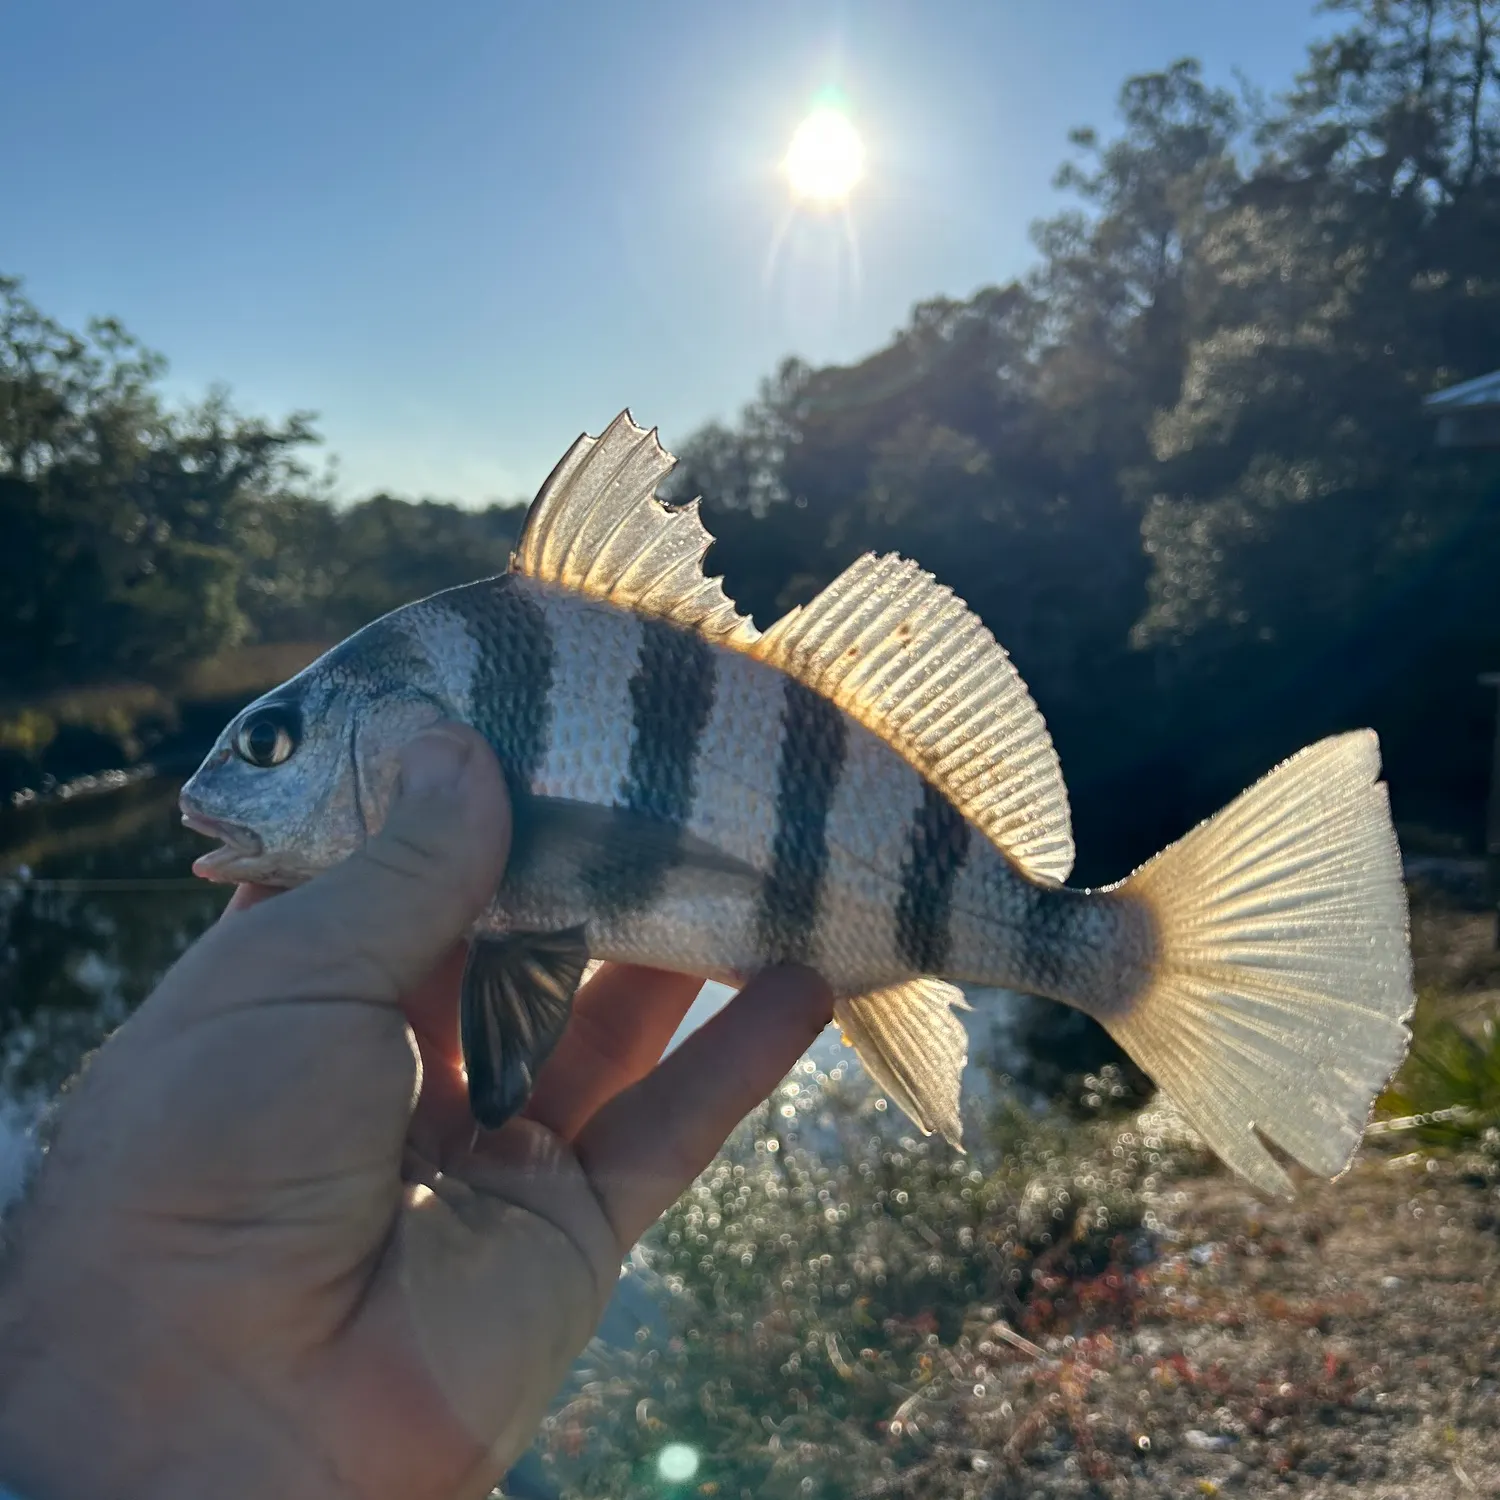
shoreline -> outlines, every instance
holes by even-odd
[[[62,687],[0,702],[0,809],[46,804],[115,789],[133,778],[191,770],[226,723],[249,702],[303,669],[327,648],[323,641],[248,644],[186,668],[170,683],[116,682]]]

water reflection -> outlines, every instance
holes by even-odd
[[[143,782],[88,801],[35,806],[0,816],[0,1210],[19,1188],[33,1154],[27,1136],[42,1108],[88,1053],[140,1003],[181,953],[222,913],[228,891],[191,877],[190,861],[206,847],[202,838],[181,827],[176,805],[178,782]],[[536,1455],[527,1454],[511,1479],[509,1491],[552,1499],[557,1491],[543,1479]],[[619,1339],[631,1338],[655,1309],[636,1310],[623,1295],[609,1309]]]
[[[204,842],[180,825],[176,808],[177,783],[148,781],[89,802],[36,807],[9,815],[0,826],[0,1089],[12,1101],[52,1094],[84,1056],[140,1002],[175,959],[222,912],[227,892],[191,878],[190,864]]]
[[[227,891],[191,877],[191,860],[206,847],[202,838],[181,827],[176,805],[177,781],[157,780],[133,784],[103,796],[0,813],[0,1101],[35,1101],[53,1094],[88,1052],[139,1003],[171,964],[222,912]],[[1042,1064],[1061,1057],[1078,1072],[1099,1064],[1073,1034],[1080,1019],[1058,1007],[1019,1008],[1007,997],[992,994],[967,1016],[974,1048],[965,1094],[983,1100],[993,1086],[992,1072],[998,1065],[1023,1092],[1038,1098],[1056,1092],[1059,1085]],[[729,998],[723,986],[709,985],[689,1014],[673,1044],[705,1020]],[[813,1049],[821,1066],[831,1067],[842,1051],[832,1030]]]

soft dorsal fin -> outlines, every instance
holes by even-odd
[[[1074,854],[1067,795],[1060,767],[1043,719],[1011,661],[982,622],[952,592],[911,561],[866,554],[851,565],[809,604],[793,609],[748,648],[751,654],[785,671],[828,698],[891,745],[1011,859],[1033,877],[1060,883],[1071,870]]]
[[[720,579],[705,577],[702,561],[713,539],[698,518],[698,503],[670,508],[656,497],[655,487],[677,463],[660,445],[656,431],[639,428],[626,411],[616,418],[599,438],[581,435],[545,482],[530,509],[511,561],[511,570],[667,620],[727,644],[748,645],[757,638],[754,626],[723,592]]]

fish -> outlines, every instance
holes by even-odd
[[[474,1120],[492,1130],[519,1112],[565,1026],[587,965],[605,959],[740,983],[773,964],[808,965],[834,990],[834,1018],[875,1084],[923,1130],[961,1145],[966,991],[998,989],[1047,997],[1093,1016],[1155,1082],[1214,1153],[1259,1189],[1286,1195],[1292,1184],[1271,1146],[1327,1178],[1348,1168],[1379,1093],[1408,1050],[1413,997],[1407,895],[1374,732],[1340,733],[1302,750],[1120,882],[1092,890],[1066,885],[1075,858],[1067,789],[1044,718],[1005,650],[962,599],[909,559],[868,554],[762,632],[703,568],[711,539],[697,505],[669,505],[656,491],[677,461],[625,411],[598,436],[581,435],[536,494],[505,573],[414,601],[369,624],[234,717],[180,795],[185,824],[221,842],[193,866],[205,879],[295,886],[350,855],[380,827],[394,790],[399,747],[437,721],[461,720],[494,748],[514,809],[513,849],[494,898],[474,926],[459,998],[459,1028]]]

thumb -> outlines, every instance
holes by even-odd
[[[444,724],[422,734],[402,751],[397,786],[384,825],[360,850],[313,881],[244,913],[213,933],[221,974],[234,975],[233,950],[241,952],[255,988],[287,998],[337,994],[394,1004],[424,978],[470,926],[495,894],[511,841],[510,809],[498,764],[483,737],[460,724]]]
[[[443,724],[414,740],[401,754],[398,784],[384,826],[361,850],[310,882],[220,923],[192,947],[102,1051],[87,1080],[94,1111],[90,1150],[125,1184],[140,1188],[140,1179],[101,1147],[110,1140],[149,1172],[166,1195],[198,1192],[208,1176],[226,1192],[264,1181],[264,1163],[299,1162],[313,1178],[337,1156],[339,1174],[375,1139],[381,1161],[398,1150],[408,1122],[414,1060],[399,1004],[438,964],[493,896],[510,843],[510,814],[500,767],[482,738],[463,726]],[[360,1123],[357,1130],[335,1127],[343,1116]],[[400,1107],[382,1115],[381,1106],[394,1100]]]

